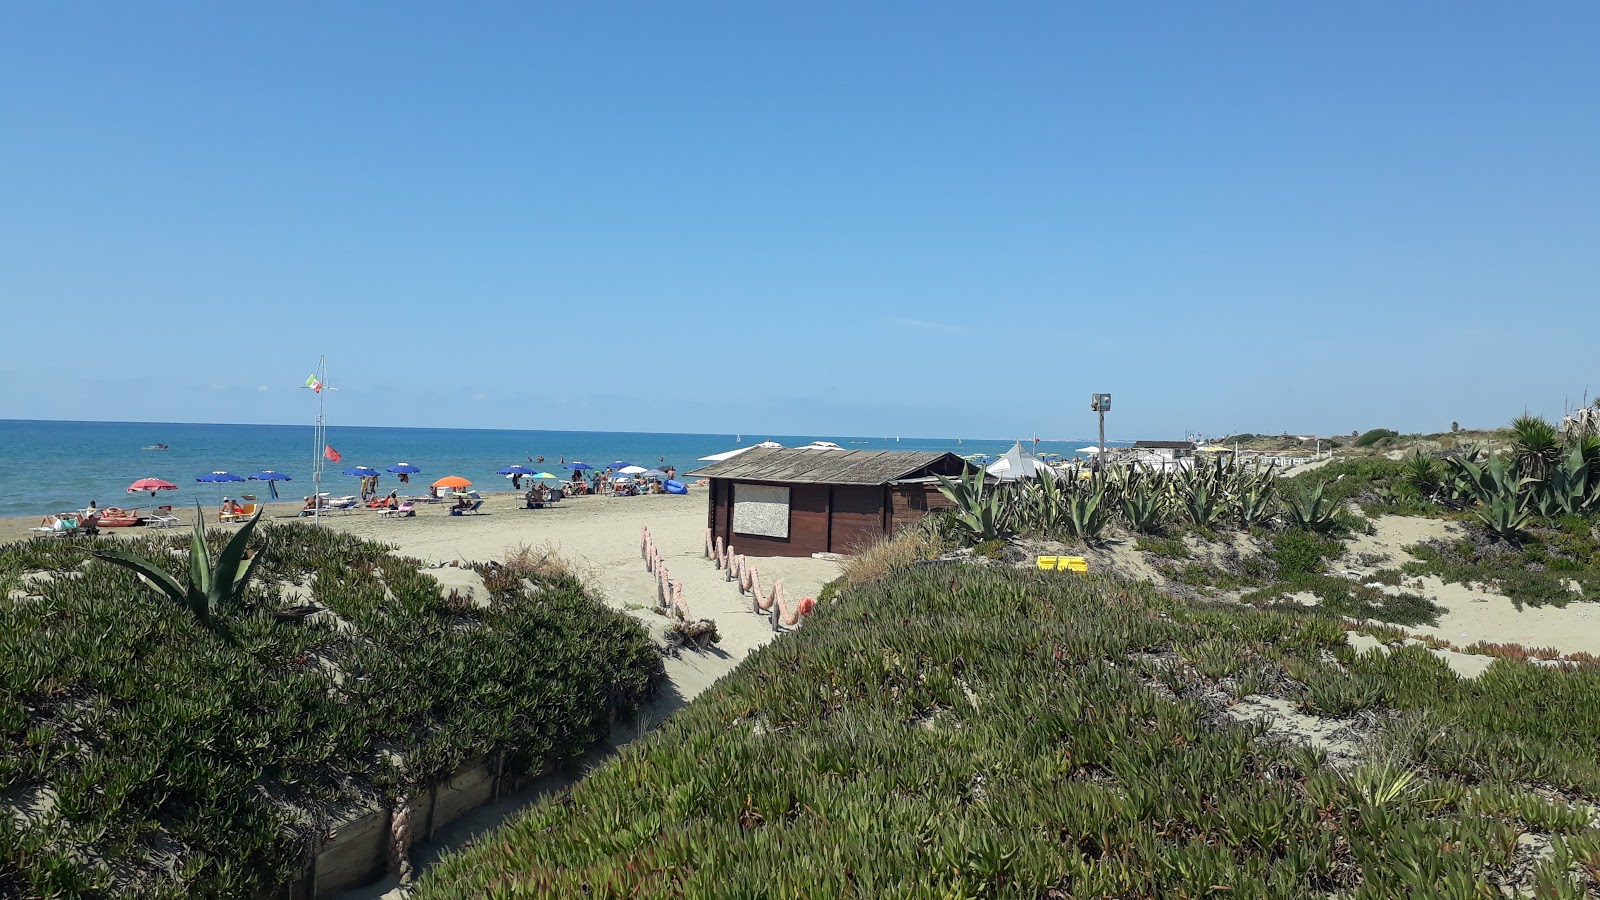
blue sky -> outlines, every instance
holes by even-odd
[[[0,14],[0,284],[10,339],[0,362],[0,418],[301,422],[311,414],[301,380],[328,353],[340,424],[800,433],[1079,437],[1093,432],[1088,393],[1113,391],[1112,434],[1147,438],[1240,430],[1337,433],[1381,425],[1420,431],[1501,423],[1525,409],[1552,415],[1600,382],[1591,340],[1600,324],[1600,5],[1589,3],[848,3],[348,4],[8,4]]]

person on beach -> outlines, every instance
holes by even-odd
[[[219,515],[219,521],[224,520],[228,517],[237,515],[239,511],[238,505],[230,498],[224,496]]]
[[[101,514],[96,501],[92,500],[80,519],[79,526],[85,533],[92,536],[98,534],[98,524]]]
[[[308,496],[303,499],[303,506],[300,514],[304,516],[312,513],[316,510],[317,504],[312,497]]]
[[[403,472],[398,474],[398,477],[401,484],[409,484],[409,474]]]
[[[676,480],[676,471],[674,466],[668,466],[666,470],[667,480]]]
[[[398,508],[399,504],[397,493],[397,490],[393,490],[386,498],[384,504],[387,509],[393,510]]]
[[[519,473],[513,473],[512,478],[512,482],[513,490],[520,490],[521,476]]]

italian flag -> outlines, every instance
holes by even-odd
[[[323,385],[314,374],[307,378],[304,386],[309,388],[316,392],[320,393]]]

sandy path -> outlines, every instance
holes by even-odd
[[[1388,588],[1391,592],[1408,591],[1424,595],[1446,609],[1436,626],[1418,626],[1407,629],[1413,633],[1431,635],[1463,647],[1475,642],[1514,643],[1536,648],[1552,647],[1563,653],[1594,652],[1600,647],[1600,604],[1579,600],[1562,607],[1524,607],[1520,610],[1504,595],[1471,589],[1461,584],[1447,584],[1433,576],[1418,578],[1408,576],[1401,588]],[[1357,535],[1344,556],[1334,563],[1336,569],[1352,571],[1358,580],[1381,568],[1398,568],[1412,559],[1402,548],[1429,540],[1447,540],[1460,536],[1460,526],[1444,520],[1384,515],[1375,521],[1375,535]],[[1372,554],[1380,560],[1373,565],[1357,565],[1363,554]]]

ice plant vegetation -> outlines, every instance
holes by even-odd
[[[1423,647],[1356,654],[1335,619],[1174,600],[1148,587],[1001,567],[950,565],[905,568],[822,606],[804,629],[752,653],[739,669],[574,787],[429,871],[418,886],[421,900],[477,896],[530,898],[1113,897],[1391,898],[1413,896],[1592,896],[1600,870],[1600,759],[1600,668],[1549,668],[1502,658],[1475,680],[1461,679]],[[1269,700],[1346,736],[1320,750],[1237,711]]]
[[[536,774],[576,759],[607,736],[612,718],[646,699],[660,675],[661,658],[639,623],[598,603],[562,567],[523,567],[489,584],[489,596],[476,604],[448,596],[417,560],[392,555],[384,547],[310,525],[241,528],[212,560],[208,538],[30,542],[0,546],[0,583],[10,587],[0,606],[0,897],[264,897],[303,871],[308,852],[340,821],[398,806],[485,754],[511,773]]]

